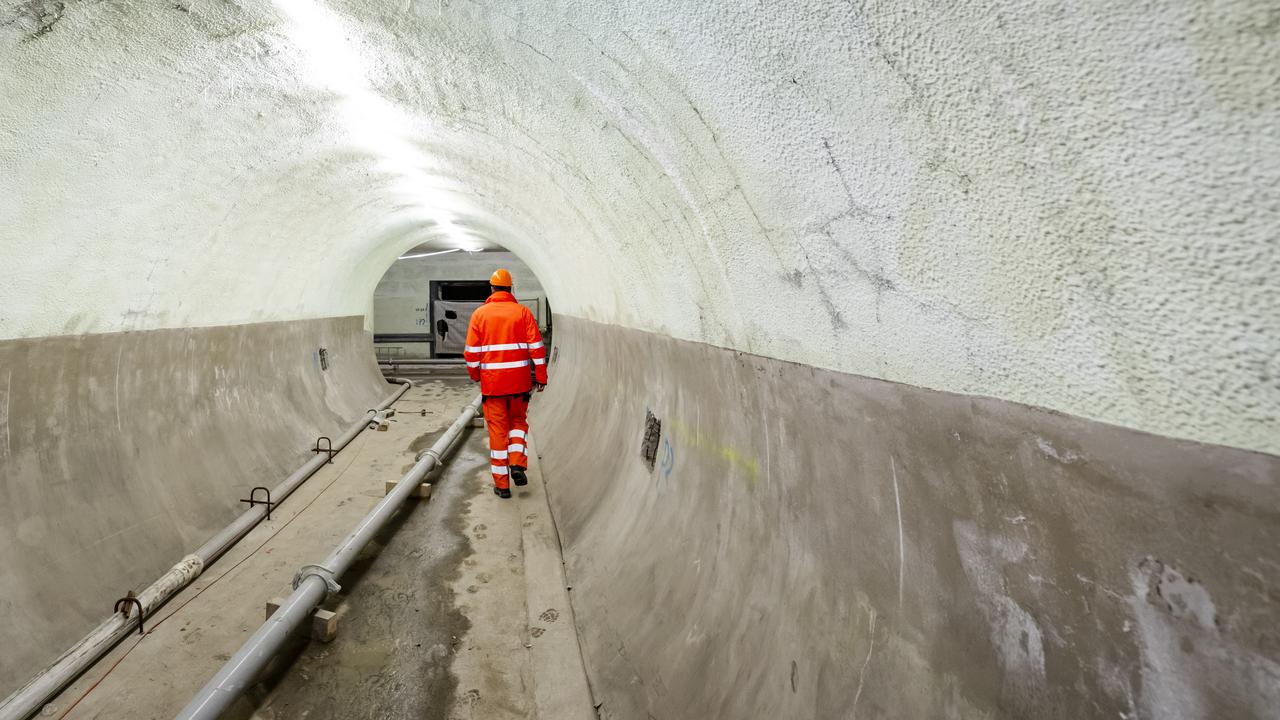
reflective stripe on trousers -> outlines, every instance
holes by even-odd
[[[489,435],[491,470],[495,486],[501,488],[509,488],[509,467],[527,468],[528,462],[525,452],[525,440],[528,428],[527,417],[528,402],[525,395],[485,397],[482,405]]]
[[[528,460],[526,452],[528,424],[527,419],[527,412],[528,402],[521,396],[518,400],[524,405],[523,410],[520,414],[520,422],[514,422],[508,432],[507,448],[511,466],[528,468]]]

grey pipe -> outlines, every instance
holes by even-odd
[[[221,556],[264,518],[266,513],[266,506],[256,505],[247,511],[193,553],[204,561],[206,565]],[[273,489],[271,495],[273,504],[281,502],[294,492],[301,484],[328,462],[328,453],[317,453],[311,459]],[[379,414],[402,396],[409,388],[407,383],[375,409],[368,411],[363,418],[352,425],[332,444],[335,453],[346,447],[351,441],[370,425]]]
[[[128,615],[118,612],[109,617],[39,674],[0,703],[0,720],[27,720],[138,626],[138,613]],[[143,615],[147,616],[202,574],[203,570],[214,562],[266,517],[266,505],[254,505],[190,555],[185,557],[138,595]],[[332,445],[335,453],[344,448],[384,410],[402,397],[412,384],[410,380],[396,379],[402,386],[349,427]],[[317,453],[270,492],[273,505],[278,505],[329,460],[328,454]]]
[[[424,478],[440,461],[479,410],[481,398],[477,397],[463,411],[441,438],[429,449],[333,552],[321,564],[304,566],[294,578],[294,591],[271,617],[258,629],[176,717],[180,720],[216,719],[256,680],[258,675],[289,637],[325,598],[329,592],[339,590],[337,580],[346,572],[364,547],[388,522],[399,507],[416,489]]]

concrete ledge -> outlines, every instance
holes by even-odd
[[[541,471],[541,465],[534,452],[530,452],[529,484],[516,494],[521,516],[528,633],[525,642],[530,654],[530,664],[539,670],[533,674],[533,696],[537,718],[564,720],[597,720],[578,640],[575,618],[565,578],[561,553]]]

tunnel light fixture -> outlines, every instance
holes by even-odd
[[[399,260],[403,260],[420,258],[451,253],[460,251],[460,248],[453,248],[440,251],[403,255],[398,258]]]

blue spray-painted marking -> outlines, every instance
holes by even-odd
[[[663,443],[664,449],[663,459],[661,465],[663,472],[663,477],[668,478],[673,470],[674,464],[674,449],[669,439],[664,439]]]

